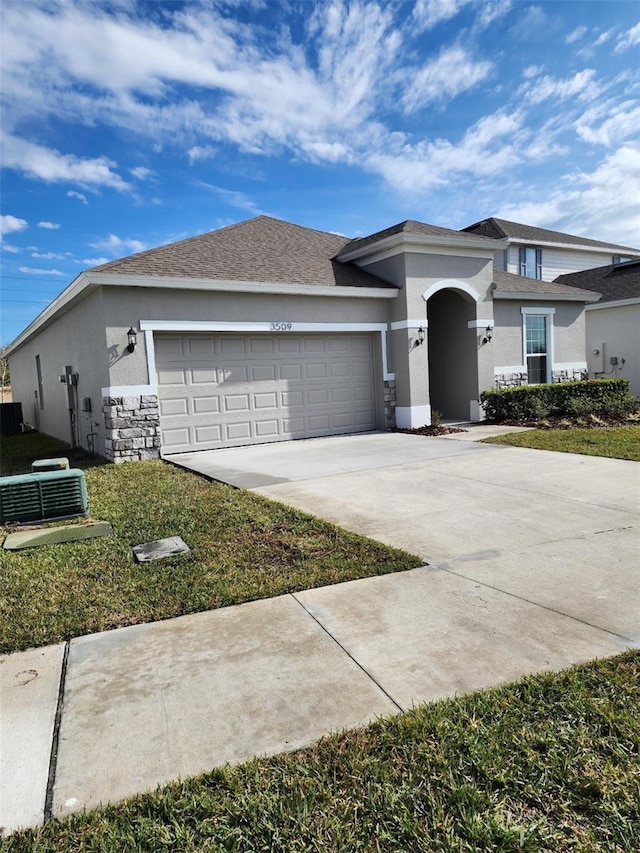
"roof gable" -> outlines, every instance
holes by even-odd
[[[544,296],[560,298],[564,297],[576,300],[583,298],[584,302],[596,301],[593,291],[576,286],[569,286],[557,281],[552,282],[521,276],[516,274],[494,269],[493,274],[493,281],[496,295],[505,294],[537,294]]]
[[[455,239],[469,241],[470,235],[458,230],[432,225],[414,220],[406,220],[371,235],[350,240],[341,249],[338,255],[344,255],[370,246],[396,235],[406,234],[421,237]],[[487,243],[486,237],[471,234],[472,238],[477,237],[478,245]]]

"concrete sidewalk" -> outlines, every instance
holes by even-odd
[[[409,572],[366,579],[156,623],[77,638],[69,643],[7,656],[1,661],[2,727],[1,822],[6,831],[134,795],[176,778],[190,776],[217,766],[306,746],[328,732],[360,726],[373,719],[408,709],[417,703],[506,682],[527,673],[560,668],[592,657],[616,654],[633,644],[630,639],[437,568],[424,567]]]

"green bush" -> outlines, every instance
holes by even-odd
[[[582,416],[592,414],[623,415],[634,409],[636,402],[629,392],[629,379],[599,379],[593,380],[521,386],[502,389],[493,389],[482,392],[480,399],[484,409],[486,419],[499,421],[512,420],[536,420],[550,416]]]

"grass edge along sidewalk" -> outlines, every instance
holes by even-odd
[[[0,578],[0,652],[5,653],[54,643],[81,635],[208,610],[340,582],[415,568],[424,562],[417,557],[347,531],[319,519],[253,493],[210,481],[157,460],[119,466],[70,450],[49,437],[29,434],[2,441],[3,470],[8,453],[15,470],[28,471],[34,458],[68,455],[72,465],[85,469],[92,518],[111,522],[115,532],[112,536],[13,552],[1,552],[3,566]],[[138,565],[131,554],[132,546],[179,534],[191,548],[191,553]]]
[[[612,658],[579,665],[563,671],[530,676],[512,684],[430,704],[356,730],[327,737],[310,748],[225,768],[171,784],[121,803],[15,834],[0,842],[2,853],[73,853],[77,851],[154,851],[165,849],[177,853],[275,851],[279,853],[367,853],[371,851],[425,853],[517,851],[565,853],[636,850],[640,820],[640,650],[633,650]]]

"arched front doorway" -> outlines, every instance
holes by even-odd
[[[470,288],[465,289],[445,287],[437,290],[427,297],[429,387],[430,404],[432,412],[439,412],[444,419],[470,421],[470,403],[478,400],[478,337],[468,325],[476,319],[476,299]]]

